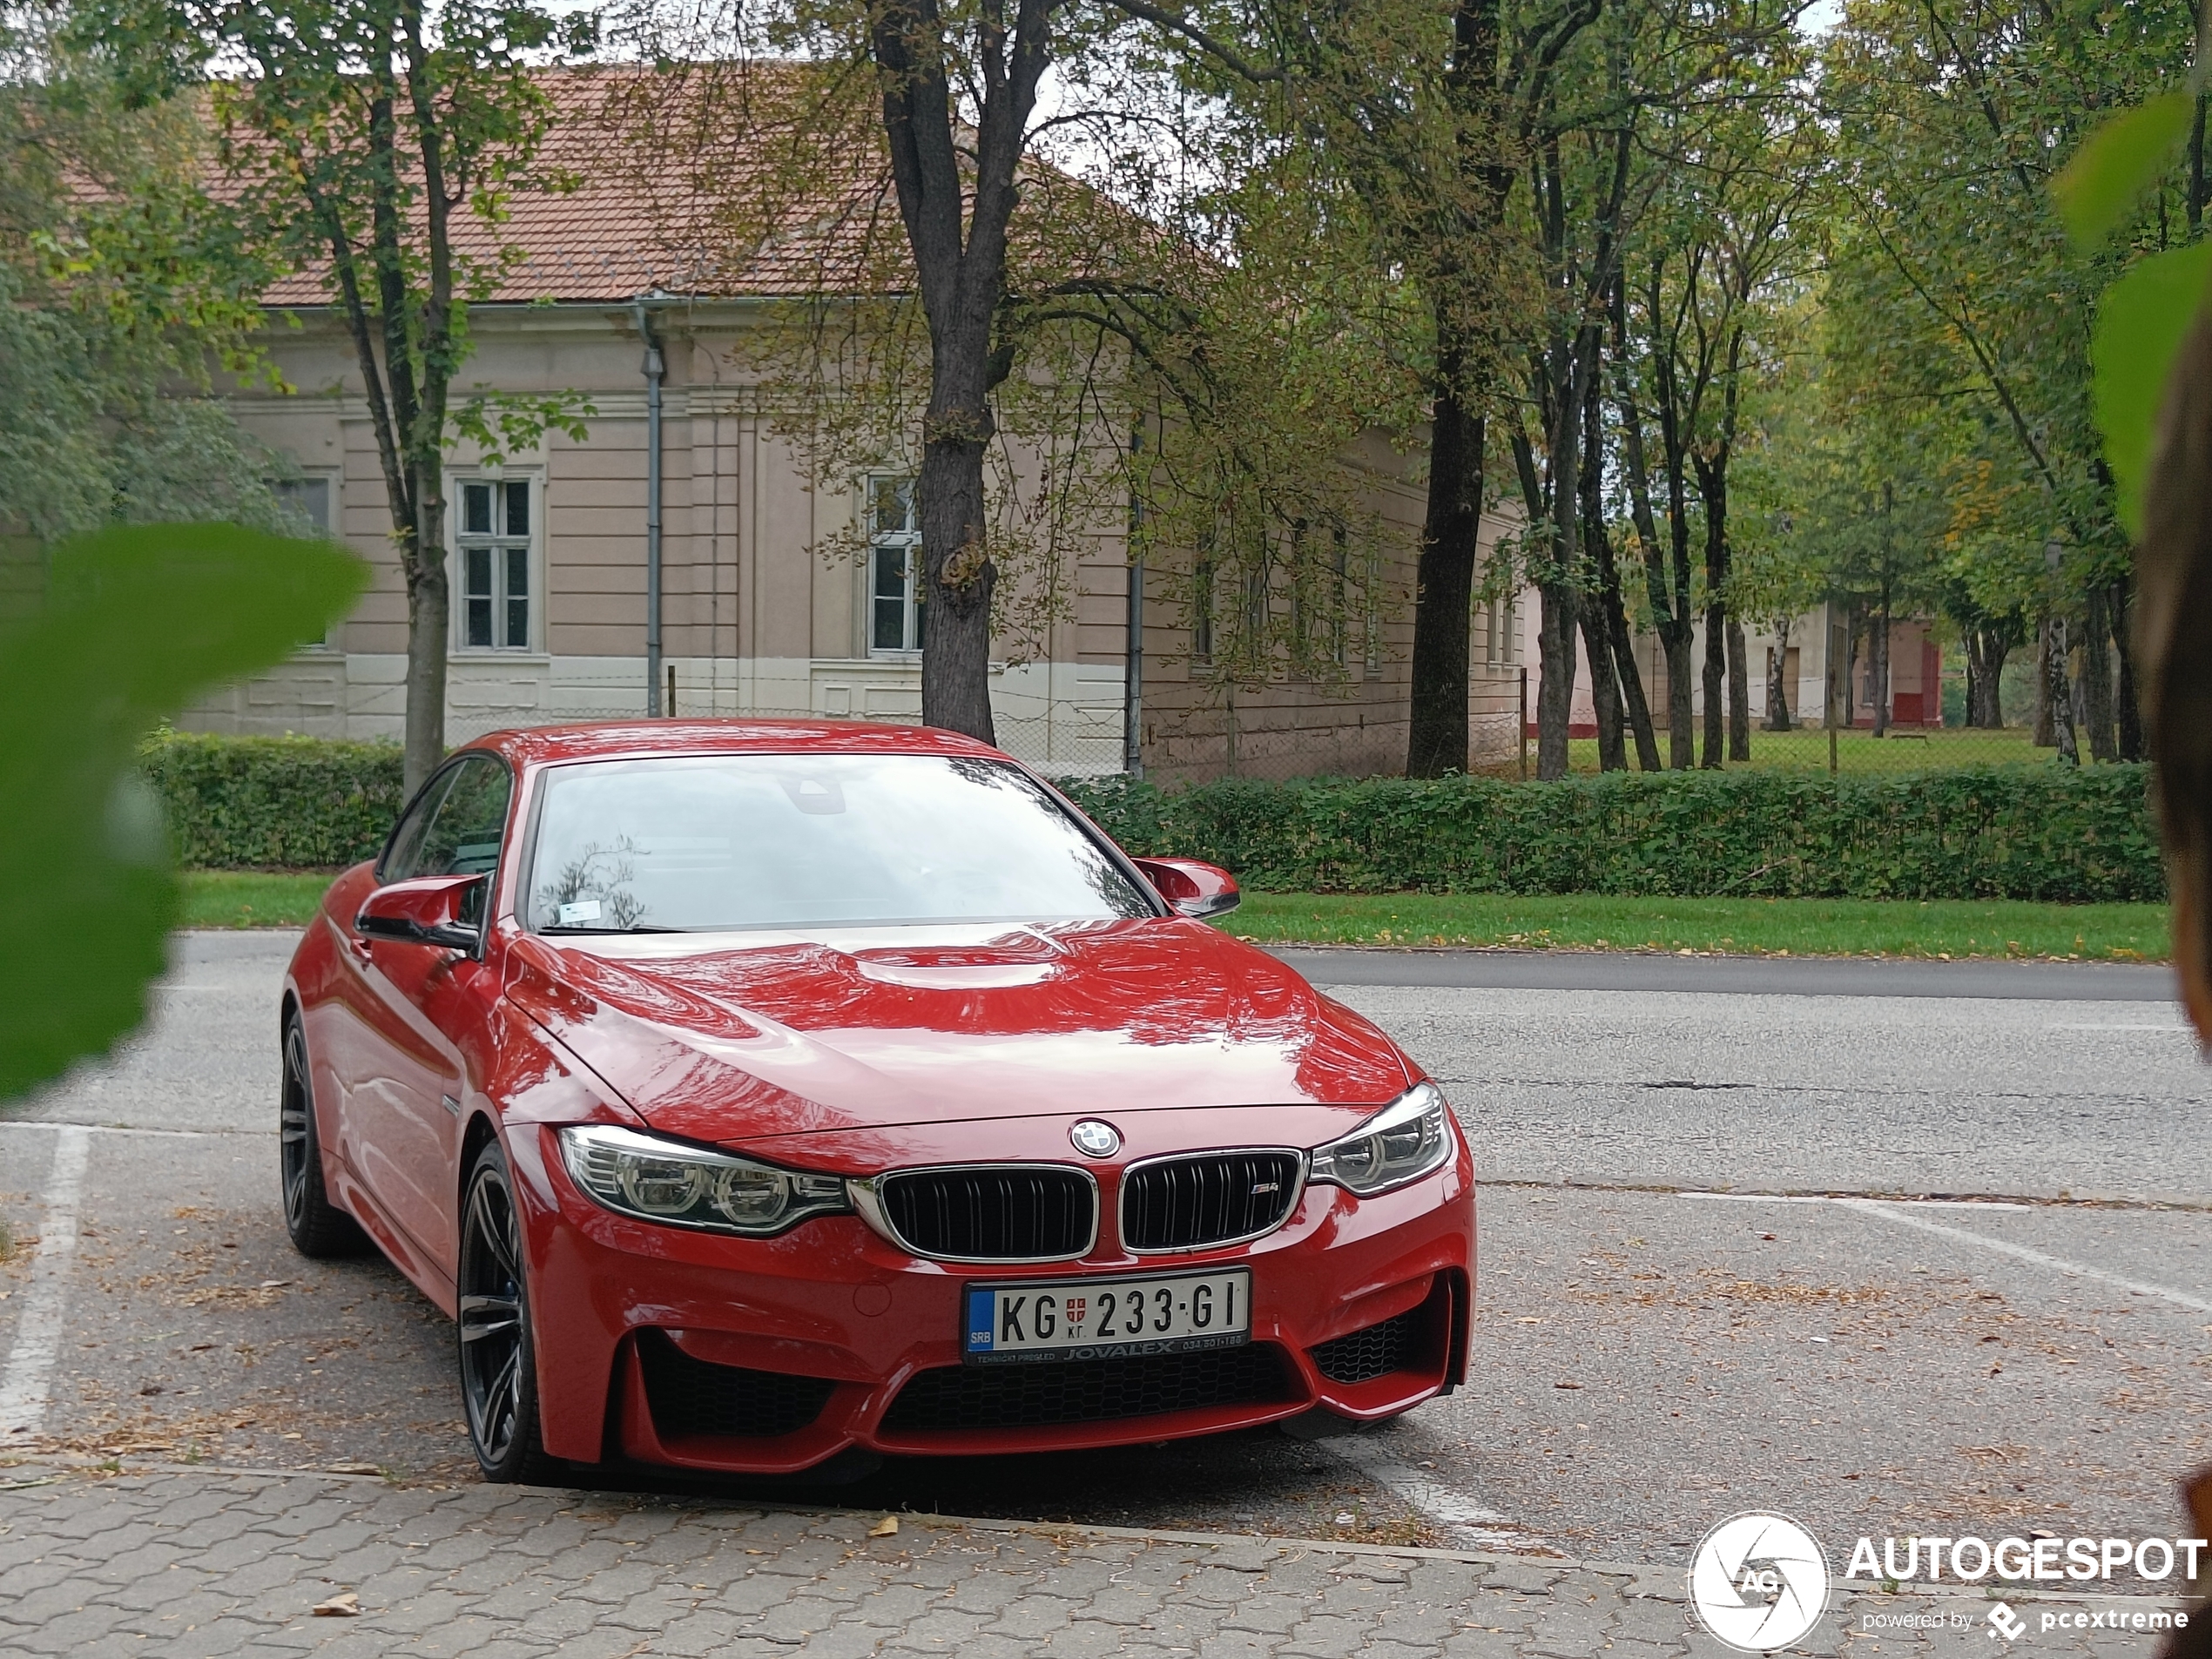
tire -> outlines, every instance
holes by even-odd
[[[281,1042],[283,1070],[280,1107],[280,1170],[286,1229],[296,1250],[309,1258],[326,1259],[361,1254],[370,1243],[354,1218],[329,1201],[325,1187],[311,1074],[302,1025],[296,1012],[286,1018]]]
[[[565,1467],[543,1449],[523,1241],[509,1173],[496,1141],[485,1144],[471,1170],[463,1200],[456,1290],[459,1305],[456,1354],[470,1443],[485,1480],[498,1483],[554,1484]]]

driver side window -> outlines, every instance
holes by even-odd
[[[485,873],[497,866],[511,790],[511,778],[503,763],[487,756],[470,756],[451,768],[442,786],[433,786],[395,839],[390,857],[380,877],[385,884],[419,876]]]

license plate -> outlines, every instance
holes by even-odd
[[[1250,1339],[1250,1270],[1239,1269],[1207,1273],[967,1286],[964,1298],[963,1355],[969,1364],[1113,1358],[1242,1345]]]

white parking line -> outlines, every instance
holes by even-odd
[[[1819,1204],[1869,1202],[1840,1195],[1778,1194],[1684,1190],[1675,1194],[1681,1198],[1754,1204]],[[1913,1198],[1878,1201],[1890,1204],[1939,1209],[2020,1211],[2035,1207],[2027,1204],[2004,1200]]]
[[[2212,1299],[2150,1282],[2134,1279],[2025,1245],[1935,1221],[1912,1211],[1928,1209],[2025,1211],[2034,1206],[2000,1201],[1952,1200],[1885,1200],[1865,1197],[1817,1195],[1761,1195],[1689,1190],[1676,1194],[1684,1198],[1743,1202],[1824,1204],[1849,1209],[1960,1243],[1969,1244],[2068,1276],[2090,1278],[2138,1295],[2158,1298],[2195,1312],[2212,1313]]]
[[[90,1131],[81,1125],[59,1125],[44,1204],[38,1243],[29,1287],[4,1372],[0,1373],[0,1435],[35,1434],[44,1420],[63,1326],[67,1279],[78,1240],[78,1212],[91,1142]]]
[[[1538,1541],[1511,1526],[1505,1514],[1476,1503],[1472,1498],[1407,1463],[1387,1443],[1366,1434],[1352,1434],[1328,1439],[1319,1444],[1331,1454],[1378,1483],[1427,1520],[1447,1528],[1476,1548],[1516,1550],[1527,1549]]]
[[[1982,1247],[2067,1276],[2090,1278],[2138,1295],[2158,1298],[2195,1312],[2212,1313],[2212,1299],[2146,1281],[2134,1279],[2020,1244],[1912,1215],[1898,1205],[1870,1199],[1838,1199],[1842,1206],[1952,1240]]]
[[[58,1127],[74,1129],[88,1134],[199,1138],[207,1138],[219,1136],[277,1134],[277,1130],[244,1130],[232,1129],[198,1130],[135,1127],[123,1125],[73,1123],[64,1120],[37,1119],[0,1120],[0,1130],[53,1129]]]

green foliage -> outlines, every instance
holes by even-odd
[[[2171,365],[2207,296],[2212,244],[2198,243],[2145,256],[2103,291],[2100,299],[2092,353],[2094,413],[2114,488],[2117,515],[2131,537],[2140,535],[2143,488],[2152,458],[2151,445]],[[2168,170],[2194,116],[2196,99],[2186,91],[2161,95],[2113,117],[2092,132],[2052,187],[2079,251],[2090,254],[2126,224],[2137,200]]]
[[[2202,305],[2212,274],[2212,241],[2202,241],[2140,260],[2106,292],[2100,304],[2093,350],[2094,410],[2117,495],[2120,516],[2131,536],[2140,534],[2143,489],[2149,471],[2155,431],[2171,364]]]
[[[111,523],[222,519],[279,529],[283,513],[266,481],[290,467],[246,435],[211,391],[213,364],[250,375],[257,361],[250,339],[261,320],[253,293],[266,271],[240,246],[227,210],[204,190],[205,137],[192,98],[132,100],[89,57],[54,33],[55,11],[16,9],[0,22],[0,532],[51,542]]]
[[[139,768],[163,803],[175,855],[187,868],[337,868],[375,855],[403,802],[401,749],[392,744],[333,741],[303,737],[236,737],[163,731],[146,741],[139,752]]]
[[[137,743],[147,727],[212,684],[256,671],[321,631],[359,597],[367,571],[354,556],[328,543],[293,541],[223,525],[158,525],[110,530],[55,548],[47,563],[41,604],[0,636],[0,874],[10,895],[15,946],[0,955],[0,1101],[57,1076],[78,1057],[101,1052],[145,1017],[146,983],[164,968],[164,936],[178,912],[178,887],[164,852],[159,804],[132,767]]]
[[[1368,893],[1419,891],[1468,893],[2155,901],[2165,891],[2142,766],[2111,765],[2078,769],[1993,767],[1907,775],[1823,778],[1764,772],[1622,773],[1530,785],[1467,777],[1275,784],[1233,779],[1164,793],[1150,785],[1118,779],[1062,786],[1131,853],[1195,857],[1224,865],[1257,891]]]
[[[2192,105],[2180,85],[2194,30],[2193,8],[2168,0],[2113,10],[2090,0],[2062,0],[2044,8],[1952,12],[1903,0],[1856,0],[1823,48],[1819,97],[1837,119],[1836,207],[1824,299],[1831,313],[1830,368],[1851,417],[1891,435],[1946,509],[1944,582],[1986,613],[2079,612],[2088,593],[2125,578],[2127,542],[2092,415],[2091,340],[2097,295],[2117,269],[2112,255],[2085,256],[2067,233],[2099,224],[2119,228],[2128,246],[2161,246],[2190,219],[2185,192],[2161,168],[2172,151],[2174,105],[2109,138],[2094,137],[2104,116],[2155,92]]]
[[[2113,117],[2090,134],[2050,185],[2076,248],[2091,253],[2123,224],[2141,197],[2170,163],[2188,132],[2195,100],[2187,91],[2162,94]]]

